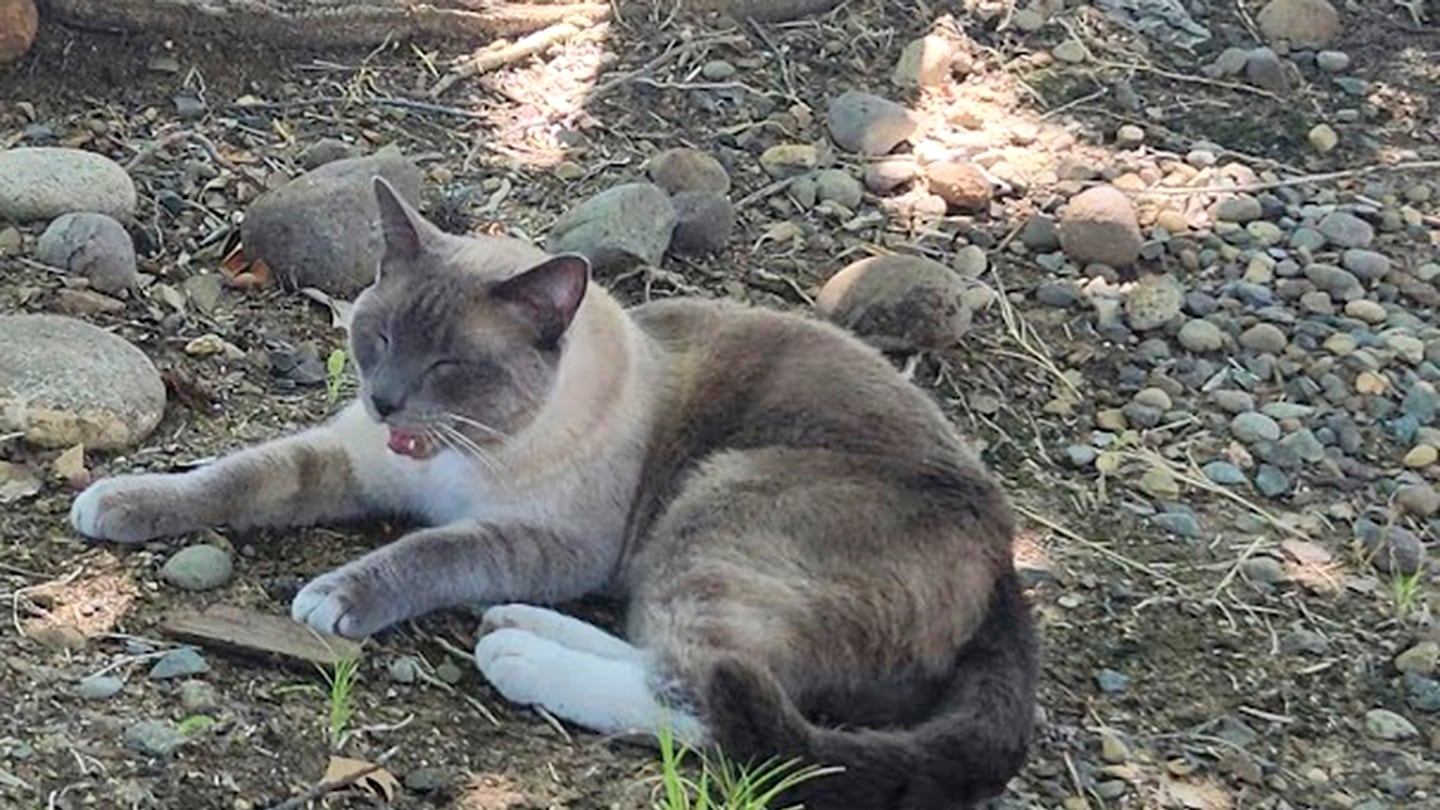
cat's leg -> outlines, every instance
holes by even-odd
[[[489,608],[483,615],[479,634],[483,636],[505,628],[517,628],[557,643],[571,650],[617,660],[636,660],[642,655],[636,647],[596,626],[556,611],[528,604],[506,604]]]
[[[475,651],[477,665],[488,682],[510,702],[530,706],[540,706],[561,719],[603,734],[617,735],[638,733],[653,737],[668,729],[678,743],[693,746],[705,743],[706,732],[695,713],[668,704],[661,696],[664,689],[657,684],[656,674],[642,655],[622,660],[572,649],[527,631],[512,627],[499,629],[480,638]]]
[[[579,539],[542,528],[517,524],[492,524],[469,520],[417,531],[309,582],[292,602],[292,616],[322,632],[360,638],[409,618],[458,604],[521,601],[555,602],[578,597],[603,585],[610,576],[618,549],[592,538]]]
[[[357,471],[354,448],[377,442],[367,429],[368,417],[355,405],[329,424],[228,455],[211,464],[184,473],[123,475],[97,481],[75,498],[69,516],[78,532],[96,539],[135,543],[221,525],[240,527],[309,525],[358,517],[377,505],[376,493],[368,493]]]

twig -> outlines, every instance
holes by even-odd
[[[1023,516],[1074,542],[1094,551],[1128,569],[1141,573],[1178,588],[1183,588],[1182,583],[1156,570],[1150,566],[1120,554],[1102,544],[1084,537],[1062,525],[1024,507],[1015,504],[1014,509]]]
[[[791,177],[773,182],[744,197],[735,204],[734,208],[737,212],[749,205],[774,195],[786,189],[799,178]]]
[[[1300,175],[1283,179],[1230,186],[1213,186],[1192,188],[1160,187],[1136,190],[1129,193],[1144,195],[1179,195],[1221,193],[1247,193],[1306,184],[1326,182],[1384,172],[1440,170],[1440,161],[1412,161],[1393,164],[1373,164],[1356,168],[1331,172]]]
[[[268,810],[297,810],[312,801],[331,792],[355,783],[381,769],[399,750],[398,746],[390,749],[379,756],[375,762],[335,780],[321,780],[303,793],[277,804],[271,806]]]
[[[163,649],[145,653],[125,656],[86,676],[85,679],[96,678],[125,665],[162,657],[173,651],[172,649]]]
[[[1236,576],[1246,561],[1251,558],[1267,538],[1263,534],[1258,536],[1229,567],[1225,574],[1212,592],[1210,599],[1218,599],[1221,593],[1226,589]]]
[[[1261,88],[1243,84],[1212,79],[1201,76],[1183,74],[1144,64],[1114,62],[1098,60],[1095,65],[1113,69],[1147,72],[1182,83],[1199,84],[1257,95],[1283,103],[1285,99],[1273,92]]]
[[[429,92],[430,97],[437,98],[461,80],[497,69],[544,51],[577,35],[583,29],[569,22],[562,22],[532,33],[505,47],[480,51],[456,67],[433,86]]]
[[[1109,88],[1103,88],[1086,95],[1073,99],[1047,111],[1040,116],[1040,120],[1045,120],[1061,113],[1102,97],[1109,93]]]
[[[3,571],[30,578],[45,579],[50,577],[51,575],[27,569],[7,563],[0,562],[0,571]],[[0,438],[6,438],[1,435]]]
[[[484,114],[451,106],[394,97],[378,96],[360,99],[340,96],[319,96],[282,102],[263,102],[232,105],[232,109],[241,110],[262,110],[275,111],[331,104],[349,105],[354,104],[382,106],[477,120],[484,118]]]
[[[499,719],[482,703],[472,696],[460,692],[451,685],[426,671],[422,668],[417,671],[418,677],[425,682],[465,701],[493,725],[497,727],[501,726]]]

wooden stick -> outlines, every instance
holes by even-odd
[[[581,28],[569,22],[562,22],[534,32],[507,46],[499,48],[479,51],[439,80],[428,93],[433,98],[437,98],[462,79],[488,72],[544,51],[555,45],[565,42],[579,33]]]

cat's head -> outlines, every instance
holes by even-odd
[[[462,450],[501,442],[527,427],[552,393],[569,330],[585,297],[590,269],[585,258],[572,254],[552,256],[521,240],[492,237],[456,237],[444,233],[414,210],[383,178],[373,181],[385,244],[376,282],[357,298],[351,324],[351,348],[361,381],[360,398],[371,417],[389,426],[391,450],[417,458],[427,458],[447,446]]]

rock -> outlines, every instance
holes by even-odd
[[[887,193],[913,180],[918,173],[918,168],[914,161],[907,157],[895,157],[879,160],[868,164],[864,172],[863,182],[866,188],[877,194]]]
[[[701,74],[707,81],[717,82],[730,80],[737,74],[738,70],[734,64],[721,58],[708,61],[702,65]]]
[[[1395,658],[1394,663],[1397,670],[1403,673],[1409,673],[1424,676],[1434,675],[1440,667],[1440,644],[1435,641],[1422,641],[1409,648]]]
[[[1060,308],[1068,308],[1078,306],[1083,300],[1081,289],[1073,281],[1044,282],[1036,288],[1035,295],[1037,302],[1049,307]]]
[[[638,263],[657,267],[670,242],[676,221],[676,211],[670,199],[660,187],[649,183],[631,183],[613,187],[594,196],[566,212],[551,228],[546,244],[552,253],[574,252],[585,256],[597,270],[625,269]]]
[[[397,683],[406,684],[414,683],[419,677],[421,671],[419,663],[413,656],[402,656],[393,660],[386,669],[390,678]]]
[[[1400,526],[1391,526],[1387,528],[1374,527],[1361,535],[1362,543],[1373,567],[1381,573],[1402,576],[1411,576],[1423,569],[1425,562],[1425,546],[1414,533]]]
[[[1335,39],[1339,31],[1339,14],[1329,0],[1272,0],[1256,15],[1256,22],[1262,34],[1270,41],[1287,41],[1292,47],[1317,48],[1325,46]]]
[[[919,118],[907,108],[893,101],[874,95],[852,90],[842,94],[831,102],[827,114],[827,124],[832,140],[842,149],[868,156],[886,155],[900,144],[915,135],[919,127]]]
[[[1283,331],[1272,323],[1260,323],[1251,327],[1240,334],[1238,341],[1241,346],[1252,351],[1263,353],[1277,354],[1282,353],[1288,343],[1288,339]]]
[[[1402,678],[1407,695],[1407,701],[1412,707],[1420,711],[1430,713],[1440,712],[1440,681],[1407,672]],[[1434,743],[1440,740],[1432,740],[1432,748],[1436,747]]]
[[[383,254],[383,237],[378,227],[379,212],[373,187],[374,176],[384,177],[409,203],[419,205],[422,179],[419,167],[392,148],[367,157],[342,159],[327,163],[259,196],[249,208],[242,224],[242,241],[248,259],[263,261],[287,288],[315,287],[333,296],[350,299],[374,281],[376,269]]]
[[[147,356],[124,339],[86,323],[61,315],[0,315],[0,433],[22,432],[27,440],[42,447],[67,448],[79,443],[96,450],[123,449],[148,437],[163,416],[166,400],[165,384]]]
[[[403,782],[407,790],[419,793],[429,793],[446,788],[456,780],[448,768],[428,766],[414,769],[406,773]]]
[[[307,172],[326,164],[341,160],[357,158],[363,156],[363,150],[360,146],[348,143],[339,139],[327,137],[314,142],[301,151],[297,157],[298,162]]]
[[[118,221],[104,214],[80,212],[62,215],[50,223],[36,244],[36,258],[42,262],[87,277],[91,287],[103,293],[114,294],[133,289],[139,281],[134,246],[130,235]]]
[[[1284,63],[1275,51],[1267,47],[1259,47],[1248,53],[1245,65],[1246,78],[1252,84],[1275,93],[1284,93],[1290,89],[1291,81]]]
[[[1101,757],[1104,762],[1115,765],[1124,764],[1129,760],[1131,755],[1128,746],[1118,737],[1110,733],[1103,733],[1101,737]]]
[[[1298,629],[1284,637],[1281,645],[1283,650],[1291,654],[1301,653],[1316,656],[1323,656],[1329,653],[1331,646],[1329,640],[1319,633],[1305,629]]]
[[[179,692],[181,704],[185,711],[191,714],[212,713],[220,709],[220,701],[215,687],[205,681],[191,680],[181,682]]]
[[[1195,515],[1187,512],[1165,512],[1153,517],[1153,522],[1163,530],[1182,538],[1193,538],[1198,537],[1202,534],[1203,530],[1199,521]]]
[[[1418,736],[1418,731],[1411,722],[1397,713],[1384,709],[1373,709],[1365,713],[1364,721],[1366,733],[1373,738],[1388,741],[1396,741]]]
[[[1320,154],[1327,154],[1335,149],[1338,144],[1339,137],[1335,130],[1327,124],[1322,123],[1313,127],[1306,136],[1311,147]]]
[[[62,314],[77,316],[117,313],[126,309],[123,301],[86,289],[63,288],[57,291],[55,309]]]
[[[211,668],[201,653],[193,647],[181,647],[170,651],[158,659],[149,672],[149,677],[154,680],[165,680],[188,677],[209,672]]]
[[[130,177],[121,166],[103,155],[77,149],[54,147],[25,147],[0,151],[0,219],[21,222],[53,219],[68,213],[89,212],[104,214],[121,221],[133,219],[137,203],[136,189]]]
[[[1069,445],[1065,450],[1067,460],[1071,467],[1083,469],[1093,464],[1098,456],[1098,450],[1088,445]]]
[[[1243,472],[1237,466],[1230,462],[1217,460],[1205,464],[1201,471],[1213,483],[1229,486],[1243,484],[1248,480]]]
[[[1430,518],[1440,511],[1440,494],[1430,484],[1419,484],[1402,487],[1396,494],[1396,503],[1400,508],[1409,513],[1424,518]]]
[[[1061,246],[1057,219],[1044,214],[1031,217],[1022,228],[1019,237],[1021,241],[1029,250],[1039,253],[1047,253],[1059,250]]]
[[[1341,73],[1348,69],[1351,63],[1351,57],[1343,51],[1325,50],[1317,53],[1315,58],[1316,66],[1321,70],[1328,73]]]
[[[1229,427],[1230,433],[1237,439],[1247,444],[1252,444],[1263,441],[1277,441],[1281,435],[1281,430],[1277,422],[1270,417],[1258,412],[1247,412],[1239,414],[1232,418]]]
[[[1331,243],[1343,248],[1366,248],[1374,241],[1374,229],[1370,224],[1350,213],[1337,211],[1326,215],[1318,224],[1318,230]]]
[[[38,13],[34,0],[0,0],[0,66],[17,61],[26,55],[31,47],[38,31]]]
[[[1115,137],[1116,145],[1122,148],[1133,148],[1143,144],[1146,134],[1143,128],[1133,124],[1126,124],[1117,128]]]
[[[1367,281],[1377,281],[1388,275],[1391,269],[1391,262],[1389,258],[1375,251],[1352,248],[1344,251],[1342,255],[1342,266],[1357,277]]]
[[[1274,498],[1279,497],[1289,492],[1293,486],[1293,481],[1282,469],[1270,464],[1261,464],[1258,469],[1253,482],[1257,490],[1263,495]]]
[[[1139,489],[1154,499],[1162,501],[1172,501],[1178,499],[1180,492],[1179,483],[1170,471],[1162,467],[1152,467],[1142,474],[1137,483]]]
[[[1239,47],[1227,47],[1219,54],[1213,64],[1213,69],[1220,76],[1233,76],[1244,70],[1251,52]]]
[[[1102,669],[1096,672],[1095,678],[1097,686],[1101,692],[1108,694],[1117,694],[1126,691],[1130,684],[1130,677],[1120,672],[1109,669]]]
[[[1203,319],[1192,319],[1182,326],[1177,335],[1177,339],[1184,348],[1188,351],[1200,353],[1220,350],[1224,344],[1224,335],[1220,328],[1213,323]]]
[[[1372,324],[1383,323],[1386,319],[1387,313],[1383,305],[1377,302],[1366,299],[1356,299],[1346,303],[1344,311],[1347,316]]]
[[[185,737],[168,722],[156,720],[143,720],[128,726],[124,732],[123,739],[125,747],[148,756],[167,757],[185,742]]]
[[[1181,315],[1184,291],[1180,284],[1172,275],[1146,275],[1130,290],[1124,301],[1125,314],[1130,328],[1136,331],[1148,331],[1160,328]]]
[[[76,688],[77,695],[86,700],[98,701],[107,699],[122,691],[125,682],[117,677],[106,675],[85,677],[79,681]]]
[[[821,316],[852,331],[880,349],[890,351],[949,348],[969,329],[971,313],[961,300],[967,286],[960,277],[942,264],[925,258],[897,254],[862,259],[847,266],[828,280],[816,298],[816,309]]]
[[[1231,222],[1241,224],[1245,224],[1261,218],[1264,212],[1260,202],[1254,197],[1247,195],[1241,195],[1223,200],[1216,205],[1213,214],[1215,219],[1222,222]]]
[[[959,161],[944,161],[927,166],[925,170],[930,190],[941,198],[953,209],[965,211],[983,210],[988,207],[991,197],[991,185],[988,177],[975,165]]]
[[[697,192],[723,197],[730,192],[731,182],[725,169],[716,158],[703,151],[691,148],[681,147],[665,150],[655,155],[648,161],[647,172],[651,181],[672,195],[684,192]]]
[[[1281,562],[1270,556],[1257,556],[1246,559],[1241,566],[1241,570],[1248,579],[1254,582],[1272,585],[1282,584],[1287,581],[1288,576]]]
[[[816,173],[815,178],[817,196],[820,201],[828,201],[836,203],[852,211],[858,208],[862,200],[863,192],[860,183],[845,170],[837,169],[825,169]]]
[[[702,192],[681,192],[673,197],[671,201],[675,212],[675,227],[671,238],[670,249],[676,252],[697,255],[718,252],[724,249],[733,230],[737,215],[733,204],[726,198]]]
[[[813,144],[793,143],[772,145],[761,154],[760,161],[762,168],[772,177],[780,179],[799,176],[813,170],[818,164],[819,157],[817,148]]]
[[[1126,195],[1113,187],[1099,186],[1085,191],[1071,199],[1062,213],[1060,221],[1060,238],[1063,249],[1073,260],[1083,263],[1099,263],[1119,268],[1131,265],[1138,259],[1143,240],[1134,208]]]
[[[161,570],[162,577],[172,585],[189,590],[200,591],[209,590],[222,586],[231,578],[233,569],[230,554],[214,545],[196,544],[185,548],[174,554],[166,561]]]
[[[1401,462],[1407,467],[1414,469],[1421,469],[1433,465],[1440,457],[1440,451],[1434,446],[1427,444],[1420,444],[1407,451]]]
[[[892,73],[891,82],[902,88],[930,88],[938,86],[948,78],[955,55],[955,46],[946,38],[936,35],[929,35],[913,40],[906,45]]]
[[[1076,64],[1086,61],[1088,54],[1084,45],[1076,39],[1067,39],[1056,46],[1052,50],[1052,56],[1058,61],[1071,64]]]

